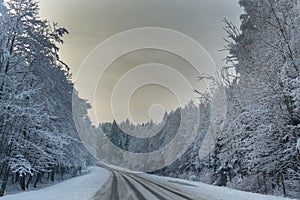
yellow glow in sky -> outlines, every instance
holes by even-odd
[[[220,52],[224,45],[223,37],[227,36],[223,29],[224,24],[221,19],[226,18],[239,25],[239,16],[242,12],[237,0],[129,0],[40,0],[41,16],[55,22],[69,30],[70,34],[65,37],[65,43],[61,48],[61,57],[70,67],[75,78],[77,74],[80,66],[91,51],[95,47],[106,39],[115,34],[135,28],[148,27],[160,27],[175,30],[183,33],[194,39],[204,47],[211,56],[217,65],[222,66],[224,57],[226,52]],[[128,117],[137,122],[142,122],[149,119],[149,109],[154,105],[158,104],[169,110],[174,109],[178,105],[172,96],[170,91],[162,92],[167,88],[159,87],[154,84],[145,86],[141,85],[132,95],[126,109],[122,108],[114,113],[111,108],[112,103],[111,96],[118,81],[124,73],[140,64],[153,63],[153,62],[166,64],[184,74],[188,77],[189,81],[195,85],[197,84],[197,78],[193,73],[188,63],[176,56],[160,51],[141,50],[128,54],[113,62],[112,64],[100,80],[95,94],[97,100],[91,112],[95,112],[98,119],[92,117],[93,122],[104,121],[110,121],[114,118],[118,118],[121,121]],[[88,98],[86,94],[90,89],[79,84],[74,85],[79,91],[79,95],[83,98]],[[115,105],[125,105],[124,102],[129,100],[124,98],[128,95],[125,88],[123,97],[121,91],[118,99],[113,101]],[[148,74],[140,74],[121,84],[130,87],[131,83],[136,82],[132,79],[144,79]],[[179,95],[185,95],[189,97],[191,91],[181,91]],[[207,63],[203,62],[203,68],[208,67]],[[146,98],[150,92],[152,98]],[[155,118],[160,119],[159,113]],[[84,69],[79,72],[84,74]],[[199,88],[203,87],[199,82]],[[97,66],[94,71],[98,71]],[[93,99],[88,99],[91,103]]]

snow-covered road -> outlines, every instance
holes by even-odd
[[[169,178],[156,176],[124,170],[118,168],[103,166],[109,170],[98,167],[89,168],[90,173],[86,175],[68,180],[50,187],[35,191],[24,192],[17,194],[4,196],[1,200],[84,200],[109,200],[113,198],[113,200],[119,199],[122,200],[141,200],[145,199],[149,200],[164,199],[178,200],[183,199],[206,200],[287,200],[286,198],[263,195],[239,191],[227,188],[213,186],[201,183],[188,181],[179,179]]]

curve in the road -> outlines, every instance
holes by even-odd
[[[179,191],[177,188],[165,184],[159,181],[156,181],[152,179],[140,176],[138,173],[134,173],[125,170],[115,169],[112,167],[101,164],[100,167],[103,167],[112,172],[110,179],[104,188],[100,189],[94,196],[94,200],[199,200],[199,198],[193,198],[186,192]]]
[[[162,185],[163,184],[157,183],[155,182],[139,176],[135,175],[134,176],[133,178],[131,174],[131,176],[132,178],[141,184],[141,182],[137,181],[136,178],[140,179],[145,182],[149,183],[158,187],[159,187],[159,188],[176,195],[177,196],[185,200],[196,200],[194,199],[193,199],[185,195],[167,187]],[[143,185],[145,185],[144,183]]]
[[[100,162],[97,165],[100,167],[104,168],[111,172],[111,176],[109,180],[106,185],[95,194],[94,200],[207,200],[207,198],[193,196],[186,187],[194,187],[194,185],[184,184],[182,188],[177,185],[167,184],[170,182],[165,183],[159,179],[156,180],[155,177],[141,173],[131,171],[114,166],[108,165],[104,163]]]

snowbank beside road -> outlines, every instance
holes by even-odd
[[[225,187],[220,187],[206,184],[198,182],[195,182],[179,179],[162,177],[156,176],[152,176],[153,180],[161,182],[167,185],[170,185],[170,187],[178,189],[179,192],[180,190],[189,191],[194,196],[198,196],[204,198],[202,199],[217,200],[290,200],[292,199],[281,197],[268,195],[264,195],[255,193],[241,191]],[[145,175],[139,174],[143,176]]]
[[[65,181],[49,187],[40,190],[24,192],[16,194],[4,196],[5,197],[0,198],[2,200],[35,200],[33,199],[40,200],[87,200],[92,198],[95,194],[103,185],[107,181],[109,177],[109,172],[106,170],[98,167],[94,167],[89,169],[90,172],[86,175],[85,175],[71,179]]]

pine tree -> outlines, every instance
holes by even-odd
[[[296,131],[299,124],[299,112],[296,108],[297,90],[294,84],[299,77],[298,57],[296,31],[297,17],[299,13],[295,12],[297,1],[278,1],[268,0],[262,1],[254,0],[250,1],[241,0],[240,4],[245,8],[245,14],[241,15],[241,32],[226,20],[226,30],[232,40],[228,42],[227,48],[231,54],[227,59],[235,70],[234,80],[229,85],[227,90],[228,106],[227,118],[224,129],[221,134],[217,145],[221,147],[219,153],[220,165],[228,163],[234,166],[236,174],[233,184],[242,189],[260,192],[273,191],[282,187],[280,180],[283,174],[289,195],[294,196],[294,192],[300,192],[296,187],[299,183],[299,163],[295,149],[298,137]],[[262,178],[267,188],[260,189],[256,186],[262,183]],[[247,187],[242,183],[248,183]]]

